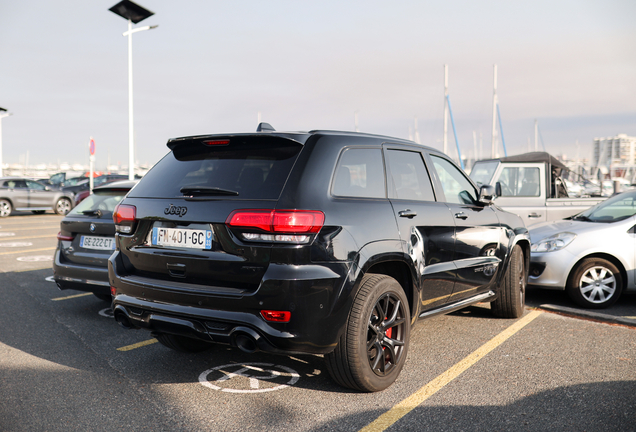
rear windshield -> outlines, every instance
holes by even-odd
[[[264,137],[259,139],[231,139],[229,145],[204,145],[203,141],[186,143],[177,146],[148,172],[134,189],[130,196],[141,198],[168,198],[181,197],[189,194],[183,192],[182,188],[206,190],[204,195],[226,199],[262,199],[273,200],[278,199],[287,178],[302,147],[303,146],[293,141],[271,137]]]
[[[100,210],[103,212],[112,212],[118,203],[123,199],[127,192],[127,191],[118,190],[116,191],[97,191],[83,200],[69,212],[70,215],[81,214],[85,214],[92,211]]]

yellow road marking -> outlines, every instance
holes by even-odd
[[[379,432],[384,431],[410,412],[465,371],[532,321],[542,313],[541,311],[532,311],[512,325],[433,380],[421,388],[416,392],[396,405],[367,426],[360,430],[360,432]]]
[[[55,247],[48,247],[50,248],[30,249],[15,251],[5,252],[1,252],[0,255],[18,254],[27,253],[41,251],[51,250],[55,250],[57,248]]]
[[[117,348],[118,351],[128,351],[145,346],[153,344],[158,342],[157,339],[153,339],[148,340],[131,345],[122,347],[121,348]]]
[[[64,300],[77,298],[87,296],[89,296],[93,294],[89,292],[90,293],[85,293],[74,295],[63,297],[56,298],[50,299],[53,301],[59,301]]]

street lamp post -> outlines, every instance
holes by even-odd
[[[128,20],[128,30],[122,34],[128,37],[128,75],[129,89],[128,93],[129,105],[129,179],[134,180],[134,158],[135,154],[134,143],[133,102],[133,83],[132,60],[132,34],[138,32],[156,28],[158,25],[140,27],[133,29],[132,24],[136,24],[145,19],[153,15],[154,13],[128,0],[123,0],[108,10]]]
[[[11,115],[11,113],[8,113],[6,109],[0,107],[0,177],[3,176],[3,171],[2,164],[3,166],[2,151],[2,119]]]

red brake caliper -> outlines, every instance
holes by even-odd
[[[391,327],[385,332],[385,336],[388,338],[392,338],[393,328]],[[383,347],[383,350],[386,350],[386,347]],[[384,320],[387,321],[388,319],[388,318]]]

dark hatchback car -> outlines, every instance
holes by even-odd
[[[54,274],[54,279],[60,289],[72,289],[91,292],[97,297],[105,301],[111,301],[110,290],[108,280],[107,260],[115,248],[115,228],[112,216],[116,206],[138,181],[122,181],[107,184],[94,188],[93,193],[62,219],[58,236],[58,245],[55,253],[53,266]]]
[[[68,193],[74,193],[74,205],[76,205],[83,201],[91,193],[90,188],[90,177],[85,177],[80,179],[72,184],[69,181],[69,184],[64,183],[62,190]],[[95,177],[93,180],[93,188],[103,184],[115,181],[121,181],[129,179],[127,175],[109,174],[105,174]]]
[[[170,152],[152,168],[115,210],[117,251],[108,260],[115,318],[123,327],[149,329],[162,344],[180,351],[200,351],[215,343],[231,344],[245,352],[300,353],[324,354],[329,373],[339,385],[365,391],[379,391],[394,383],[407,357],[410,329],[417,319],[453,311],[478,302],[490,302],[495,315],[513,318],[523,315],[530,245],[528,233],[521,219],[492,205],[494,187],[477,187],[447,156],[436,150],[400,139],[359,133],[321,131],[282,133],[261,124],[257,133],[201,136],[169,140]]]

